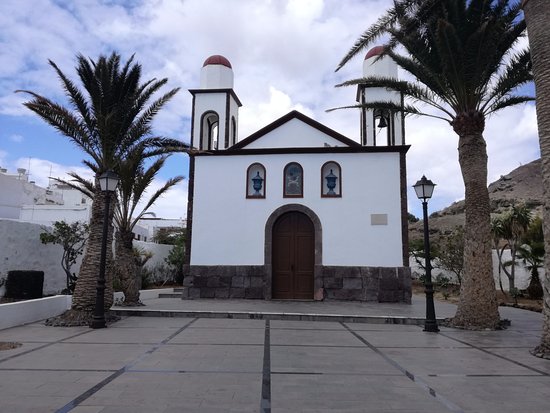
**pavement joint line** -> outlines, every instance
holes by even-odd
[[[426,376],[431,377],[540,377],[540,375],[538,374],[429,374]]]
[[[0,368],[0,371],[25,371],[48,372],[113,372],[118,371],[113,369],[70,369],[42,368]]]
[[[544,376],[550,376],[550,373],[538,369],[527,365],[523,363],[513,360],[505,356],[494,353],[490,351],[486,348],[477,346],[467,342],[448,335],[444,333],[438,333],[438,334],[448,338],[469,346],[477,350],[481,351],[485,353],[502,359],[517,365],[535,372],[540,374]],[[488,347],[491,348],[496,348],[494,347]]]
[[[387,362],[399,370],[404,374],[412,381],[428,392],[433,397],[442,404],[450,411],[456,413],[465,413],[462,409],[451,401],[439,394],[427,383],[407,370],[402,366],[364,338],[345,324],[341,323],[349,332],[368,347],[378,354]]]
[[[250,371],[242,370],[244,371],[232,370],[182,370],[160,369],[129,369],[126,373],[163,373],[186,374],[249,374],[254,375],[261,374],[261,371]]]
[[[24,351],[2,359],[0,359],[0,363],[10,360],[14,358],[22,356],[30,353],[50,346],[56,344],[62,343],[66,340],[74,338],[82,335],[87,334],[93,331],[94,330],[90,329],[65,338],[50,342],[38,347]],[[22,341],[22,343],[28,343],[30,342]]]
[[[271,347],[296,347],[317,348],[339,348],[343,349],[360,348],[364,348],[364,346],[358,345],[350,345],[346,346],[338,345],[332,345],[312,344],[271,344]]]
[[[400,373],[357,373],[344,371],[338,372],[303,372],[281,371],[272,371],[272,375],[312,375],[335,376],[345,376],[368,377],[400,377],[403,375]]]
[[[65,413],[69,412],[78,406],[84,401],[100,390],[108,384],[125,373],[145,357],[157,350],[177,335],[179,334],[199,319],[195,318],[190,322],[181,327],[175,332],[160,342],[161,343],[154,344],[152,348],[146,351],[135,359],[121,368],[74,399],[59,409],[54,412],[56,413]]]
[[[169,346],[250,346],[259,347],[264,345],[261,343],[202,343],[197,342],[193,343],[167,343],[164,345]]]
[[[260,406],[260,413],[271,413],[271,372],[270,349],[270,320],[265,320],[265,327],[264,350],[263,366],[262,379],[262,386]]]

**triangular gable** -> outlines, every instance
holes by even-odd
[[[228,149],[254,149],[277,148],[322,147],[328,146],[349,147],[360,147],[361,145],[328,127],[297,111],[292,111],[249,136]]]

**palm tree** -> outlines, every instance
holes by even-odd
[[[171,188],[183,180],[184,176],[178,176],[171,178],[146,201],[145,196],[148,189],[163,166],[169,154],[157,157],[149,166],[145,167],[145,162],[148,157],[148,153],[144,152],[145,147],[139,145],[119,163],[119,174],[120,182],[117,188],[117,202],[114,213],[114,221],[116,229],[115,236],[115,253],[116,261],[112,266],[113,277],[119,280],[124,297],[123,306],[137,306],[141,304],[139,298],[140,281],[139,266],[133,246],[134,228],[140,219],[146,215],[155,202]],[[68,185],[79,190],[88,196],[93,194],[93,183],[75,173],[70,173],[76,183],[62,181]],[[139,207],[142,201],[146,203],[143,207]],[[169,152],[175,148],[168,148]],[[156,154],[162,150],[155,150]]]
[[[70,106],[66,107],[32,91],[20,91],[31,95],[32,99],[24,104],[78,147],[87,155],[82,162],[94,172],[95,180],[92,189],[93,198],[88,243],[81,267],[72,302],[72,311],[65,315],[67,322],[86,323],[95,305],[96,282],[99,266],[102,238],[103,213],[105,206],[105,196],[98,185],[98,177],[109,169],[119,173],[121,161],[138,146],[145,147],[144,156],[154,156],[171,148],[182,148],[182,142],[152,135],[152,119],[178,91],[179,87],[171,90],[152,101],[153,96],[167,83],[167,79],[152,79],[141,83],[141,66],[133,61],[133,56],[122,66],[120,54],[113,52],[109,57],[101,55],[96,62],[78,54],[76,70],[83,87],[83,91],[60,70],[53,61],[49,61],[61,81]],[[112,304],[112,251],[108,247],[105,299],[105,308],[109,309]],[[107,245],[111,245],[113,233],[112,219],[116,203],[110,204]]]
[[[383,35],[390,35],[380,57],[389,57],[400,67],[416,78],[417,82],[401,81],[391,78],[369,77],[346,82],[338,86],[363,84],[370,86],[384,87],[404,93],[412,103],[403,107],[405,112],[447,120],[459,138],[458,153],[465,189],[464,277],[457,312],[452,321],[453,325],[468,328],[495,328],[500,321],[492,270],[490,219],[490,205],[487,187],[487,151],[483,134],[486,118],[493,113],[507,107],[532,100],[530,96],[516,96],[512,93],[519,87],[532,80],[529,50],[513,51],[518,39],[525,34],[525,22],[520,18],[521,7],[509,0],[396,0],[393,7],[364,33],[340,63],[337,70]],[[383,108],[398,111],[403,109],[390,102],[374,102],[362,106],[369,108]],[[414,103],[422,103],[435,110],[428,113],[414,107]],[[397,46],[402,46],[407,54],[397,53]]]
[[[544,201],[545,207],[543,211],[545,251],[550,251],[550,122],[550,70],[548,59],[550,48],[547,39],[550,28],[550,3],[546,0],[523,0],[523,8],[529,33],[529,41],[532,54],[533,70],[536,92],[536,104],[537,118],[542,164],[542,176],[544,191]],[[550,359],[550,254],[546,254],[544,266],[545,270],[545,279],[543,283],[544,295],[544,302],[543,313],[544,317],[541,344],[531,352],[536,356]]]
[[[116,260],[115,271],[121,283],[121,287],[125,297],[123,305],[128,306],[140,305],[139,292],[141,282],[132,243],[134,237],[133,230],[138,221],[143,217],[157,200],[171,188],[183,180],[184,176],[178,176],[170,179],[148,199],[143,208],[138,209],[138,204],[143,201],[147,189],[151,184],[159,171],[164,166],[167,156],[158,157],[148,168],[144,168],[144,160],[138,153],[121,162],[120,172],[121,182],[118,189],[119,202],[115,214],[115,221],[117,229],[115,237],[115,250]]]
[[[528,229],[532,220],[531,214],[524,204],[519,206],[511,206],[513,208],[500,216],[494,218],[491,223],[491,229],[494,245],[497,252],[500,267],[509,279],[509,292],[515,290],[515,270],[518,251],[522,244],[522,240]],[[503,252],[509,247],[511,259],[509,263],[503,263]],[[501,247],[501,239],[506,242]],[[509,264],[510,270],[506,269]]]

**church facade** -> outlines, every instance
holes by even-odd
[[[203,64],[200,88],[191,90],[193,100],[191,145],[196,151],[190,156],[187,262],[184,281],[184,298],[248,298],[255,299],[348,300],[409,303],[411,298],[411,281],[408,263],[406,177],[406,151],[403,113],[384,110],[360,110],[361,143],[342,135],[297,111],[291,112],[242,140],[238,140],[238,110],[241,104],[233,88],[233,73],[230,62],[222,56],[211,56]],[[364,65],[364,75],[381,72],[397,75],[397,69],[383,59],[375,63],[376,49],[367,55]],[[402,96],[360,85],[357,96],[360,103],[384,98],[402,103]]]

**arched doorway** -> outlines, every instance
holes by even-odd
[[[308,216],[298,211],[289,211],[280,216],[273,225],[272,238],[272,297],[276,299],[313,299],[314,283],[315,249],[315,233],[314,224]]]

